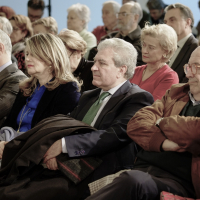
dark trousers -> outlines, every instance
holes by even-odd
[[[160,198],[160,192],[163,191],[167,191],[178,195],[187,197],[188,195],[184,188],[178,183],[168,178],[159,178],[138,170],[131,170],[133,171],[128,171],[123,173],[118,177],[114,179],[114,181],[110,184],[106,186],[91,196],[86,199],[89,200],[123,200],[159,200]]]

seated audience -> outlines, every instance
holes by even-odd
[[[8,19],[9,19],[13,16],[16,15],[14,10],[11,8],[7,6],[0,6],[0,16],[5,17]]]
[[[90,9],[85,5],[78,3],[73,5],[67,9],[68,14],[67,19],[67,27],[69,30],[73,30],[79,33],[82,38],[86,41],[87,45],[87,51],[84,56],[86,60],[88,58],[89,50],[97,45],[97,41],[95,36],[90,32],[85,29],[87,29],[87,25],[90,19]]]
[[[193,14],[189,7],[179,3],[175,3],[177,4],[172,4],[167,7],[166,6],[165,13],[164,23],[172,27],[176,32],[178,37],[178,41],[177,45],[178,45],[177,49],[171,59],[169,63],[169,66],[175,71],[176,71],[179,77],[179,82],[181,83],[185,83],[189,81],[185,75],[183,67],[188,61],[192,52],[197,48],[198,44],[198,42],[192,34],[192,30],[194,23],[194,19]]]
[[[2,162],[3,167],[0,171],[1,182],[0,185],[0,198],[5,197],[13,197],[10,199],[23,199],[22,196],[32,200],[34,196],[39,200],[45,199],[52,199],[56,198],[61,200],[68,199],[83,199],[89,194],[88,183],[95,180],[123,169],[129,169],[133,167],[137,149],[135,145],[127,135],[126,130],[127,124],[130,119],[139,109],[152,104],[153,98],[151,94],[141,89],[136,85],[129,82],[130,77],[133,75],[136,64],[137,52],[133,46],[129,43],[117,38],[108,39],[100,43],[98,47],[98,52],[95,58],[95,63],[92,68],[93,76],[93,84],[99,88],[84,92],[80,99],[78,105],[70,115],[75,119],[73,123],[69,124],[58,116],[51,118],[59,120],[59,126],[71,126],[75,131],[77,126],[80,122],[83,128],[71,135],[67,135],[67,130],[61,130],[63,135],[59,134],[60,137],[54,137],[54,142],[46,140],[40,141],[35,141],[38,145],[35,149],[42,149],[39,154],[33,153],[34,157],[24,152],[27,156],[23,162],[17,162],[19,167],[24,165],[22,164],[27,162],[25,177],[22,173],[21,179],[16,179],[10,171],[14,169],[16,164],[10,156],[6,157],[10,150],[22,147],[25,143],[24,149],[19,150],[21,154],[25,150],[25,146],[29,144],[28,140],[21,140],[32,133],[33,129],[20,136],[21,142],[16,139],[6,144]],[[76,163],[76,160],[86,159],[92,156],[96,159],[97,155],[102,161],[100,165],[87,177],[78,184],[76,184],[59,172],[57,165],[56,157],[63,152],[62,156],[68,158]],[[43,162],[47,164],[48,169],[44,169],[39,165],[44,157]],[[80,174],[76,170],[76,178],[80,180]],[[93,126],[89,128],[83,129],[87,124]],[[51,137],[53,129],[47,133]],[[13,180],[13,176],[15,181],[6,182],[9,180]],[[37,195],[34,188],[37,187]],[[54,133],[58,135],[59,130]],[[37,155],[37,161],[34,159]],[[12,177],[6,175],[9,173]],[[40,173],[37,173],[39,169]]]
[[[91,69],[92,65],[93,67],[94,61],[88,61],[83,58],[83,56],[87,50],[87,45],[86,43],[80,35],[76,32],[72,30],[64,29],[58,35],[63,42],[67,50],[67,53],[69,58],[72,74],[81,81],[83,82],[81,88],[81,93],[87,90],[90,90],[96,88],[92,83],[93,78]]]
[[[24,42],[25,38],[31,37],[33,34],[32,26],[30,21],[28,17],[21,15],[14,15],[10,20],[11,25],[12,23],[13,30],[12,34],[10,36],[13,47],[12,48],[12,53],[16,58],[18,62],[18,68],[24,72],[25,73],[26,73],[25,62],[24,50],[25,48]]]
[[[10,39],[6,33],[1,30],[0,31],[0,47],[1,45],[0,52],[0,126],[2,126],[2,125],[9,113],[12,107],[19,89],[19,81],[25,79],[26,77],[18,68],[16,64],[11,62],[11,53],[12,47]]]
[[[115,1],[107,1],[103,3],[102,14],[102,18],[104,25],[102,26],[97,26],[92,32],[96,37],[99,44],[101,37],[106,35],[111,32],[116,31],[118,30],[117,25],[117,16],[116,16],[120,9],[120,4]]]
[[[132,44],[136,49],[138,53],[137,62],[136,66],[138,66],[144,64],[142,60],[141,49],[141,45],[140,38],[141,30],[138,24],[142,18],[143,16],[141,7],[139,3],[133,2],[129,2],[125,4],[120,8],[120,12],[117,14],[118,18],[118,25],[119,31],[115,32],[113,32],[101,38],[103,39],[100,40],[103,40],[107,38],[119,38],[124,40]],[[93,59],[97,52],[97,48],[96,47],[92,49],[91,48],[90,54],[88,60],[93,60]]]
[[[56,35],[57,35],[58,31],[58,26],[56,20],[52,17],[45,17],[47,18],[43,18],[39,19],[32,23],[32,24],[34,35],[40,33],[50,33]]]
[[[27,4],[28,10],[28,16],[31,22],[33,22],[41,18],[42,18],[43,13],[45,8],[45,2],[42,0],[29,0]]]
[[[167,90],[174,84],[179,83],[179,81],[177,73],[169,67],[166,63],[171,57],[175,51],[177,47],[177,36],[175,31],[170,27],[164,24],[154,25],[150,26],[146,25],[144,29],[143,28],[141,33],[142,53],[142,58],[146,65],[140,66],[136,68],[134,75],[130,82],[139,85],[143,89],[149,92],[154,96],[154,100],[161,99]]]
[[[162,24],[164,20],[164,14],[165,16],[164,9],[167,5],[166,6],[162,0],[148,0],[147,4],[146,4],[149,10],[151,18],[152,24]]]
[[[69,60],[66,56],[66,51],[65,47],[62,42],[58,37],[51,34],[38,34],[26,40],[25,56],[25,60],[28,73],[31,77],[19,83],[20,91],[17,97],[10,113],[3,126],[7,126],[12,127],[15,131],[20,132],[25,132],[32,128],[39,122],[45,118],[58,114],[63,114],[67,115],[69,113],[74,109],[78,102],[81,93],[78,92],[80,84],[74,77],[71,72]]]
[[[200,173],[199,169],[200,163],[200,136],[199,132],[200,114],[200,46],[190,56],[189,63],[184,66],[185,73],[189,81],[187,84],[177,84],[172,86],[161,100],[156,101],[153,105],[139,110],[128,123],[127,132],[130,137],[139,145],[143,148],[137,155],[137,159],[133,170],[123,173],[110,184],[106,186],[86,200],[108,200],[112,199],[119,200],[123,199],[130,200],[150,199],[155,200],[160,199],[160,191],[165,191],[189,198],[200,198],[200,192],[199,188],[200,182]]]

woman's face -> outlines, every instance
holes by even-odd
[[[10,20],[10,22],[13,28],[13,32],[11,33],[10,37],[12,44],[13,45],[19,42],[24,38],[25,38],[25,37],[27,33],[27,31],[23,31],[19,28],[14,20]]]
[[[84,26],[84,21],[79,18],[77,14],[73,11],[71,11],[68,13],[67,20],[67,26],[69,30],[73,30],[78,32],[78,33],[82,31]]]
[[[68,55],[70,63],[71,70],[72,74],[77,68],[80,62],[81,58],[82,58],[81,53],[80,51],[72,51],[74,52],[67,50]]]
[[[46,33],[44,34],[48,33],[47,29],[41,24],[38,24],[33,26],[34,35],[37,34],[42,33]]]
[[[44,62],[34,57],[31,52],[29,48],[27,46],[25,49],[25,63],[27,70],[28,74],[36,77],[37,78],[43,76],[45,77],[46,74],[47,77],[52,75],[51,68],[50,66],[49,66]]]
[[[166,55],[166,53],[161,47],[157,38],[152,37],[148,35],[147,34],[144,38],[144,40],[142,42],[142,58],[143,62],[148,63],[154,64],[155,63],[164,63],[163,59],[163,55]]]

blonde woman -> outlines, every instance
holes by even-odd
[[[143,28],[141,32],[142,54],[142,58],[143,62],[147,63],[146,65],[140,66],[136,68],[132,79],[129,81],[136,84],[153,95],[155,101],[162,98],[166,91],[174,84],[179,83],[179,79],[177,73],[173,70],[166,64],[172,56],[175,51],[177,47],[177,35],[173,28],[167,25],[163,24],[156,25],[151,26],[147,25]]]
[[[31,23],[29,18],[25,16],[21,15],[13,15],[15,16],[11,17],[10,22],[13,28],[13,31],[10,37],[13,47],[12,48],[12,53],[16,58],[18,62],[18,68],[22,70],[25,74],[26,73],[25,64],[24,50],[25,48],[24,42],[26,38],[30,37],[33,35],[33,31]]]
[[[79,91],[80,89],[80,85],[76,78],[71,73],[69,60],[66,56],[66,49],[63,43],[60,38],[51,34],[37,34],[26,41],[25,55],[25,59],[27,70],[30,76],[30,77],[19,84],[21,92],[18,94],[10,114],[4,124],[4,126],[8,126],[11,127],[18,132],[25,132],[34,127],[37,123],[45,118],[58,114],[68,114],[74,109],[78,102],[80,95]]]
[[[65,29],[63,29],[58,35],[63,42],[66,48],[68,57],[69,57],[71,69],[73,75],[83,82],[81,89],[81,93],[82,92],[96,88],[92,83],[93,78],[91,69],[92,65],[93,67],[94,61],[87,61],[83,56],[87,50],[87,45],[85,41],[83,39],[76,31]]]
[[[34,34],[34,35],[40,33],[51,33],[55,35],[57,35],[58,30],[58,26],[56,20],[52,17],[45,17],[47,18],[43,18],[39,19],[32,23]]]

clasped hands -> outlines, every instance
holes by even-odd
[[[62,143],[61,139],[59,140],[58,140],[52,144],[52,145],[48,150],[44,156],[43,164],[44,163],[45,163],[48,169],[53,170],[58,170],[58,167],[57,162],[55,157],[59,155],[60,153],[61,155],[62,149]]]

